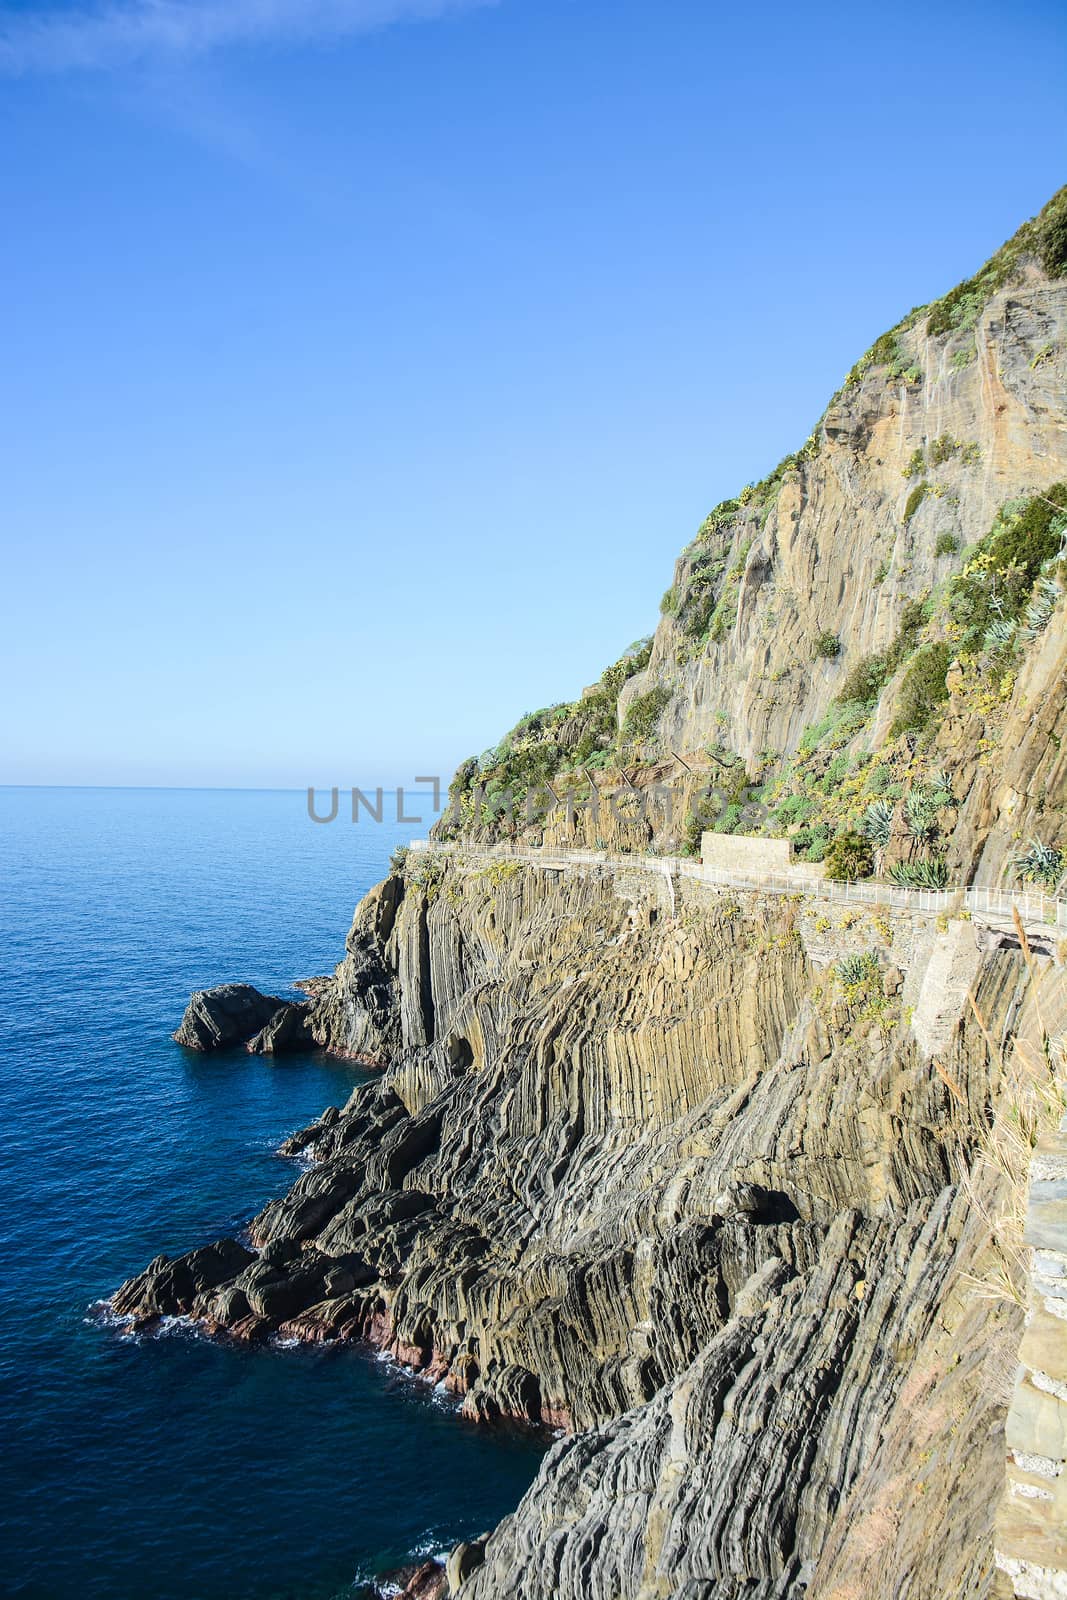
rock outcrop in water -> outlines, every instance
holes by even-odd
[[[193,993],[174,1038],[175,1042],[187,1048],[205,1052],[244,1043],[265,1026],[283,1002],[277,998],[266,996],[249,984],[229,983]]]
[[[314,1039],[310,1023],[309,1006],[304,1002],[282,1002],[269,1018],[267,1022],[248,1042],[246,1048],[252,1054],[277,1054],[314,1047]]]
[[[266,1054],[311,1047],[313,1043],[307,1003],[287,1001],[263,994],[251,985],[231,983],[193,993],[174,1038],[182,1046],[204,1053],[246,1043],[249,1052]]]
[[[1022,1215],[1032,1140],[1060,1114],[1067,1007],[1062,933],[899,907],[844,907],[817,890],[775,895],[705,883],[644,856],[623,867],[480,858],[463,845],[506,832],[467,767],[441,847],[413,854],[361,902],[335,979],[316,987],[305,1022],[321,1045],[385,1069],[286,1145],[315,1164],[251,1223],[255,1255],[232,1241],[152,1266],[118,1291],[114,1308],[137,1321],[183,1313],[242,1338],[367,1339],[458,1395],[473,1418],[515,1417],[563,1430],[522,1503],[478,1549],[450,1561],[447,1582],[467,1600],[941,1600],[1059,1593],[1052,1568],[994,1554],[994,1519],[1006,1488],[1004,1423],[1015,1380],[1028,1286]],[[635,793],[665,775],[679,752],[690,804],[712,744],[763,769],[779,832],[850,831],[878,812],[883,857],[964,882],[998,883],[1025,847],[1031,872],[1051,875],[1067,838],[1067,602],[1055,547],[1064,529],[1067,285],[1044,245],[1062,197],[976,279],[877,343],[827,412],[815,441],[755,492],[714,517],[683,561],[654,644],[580,703],[504,742],[482,774],[551,776],[560,806],[517,836],[558,843],[668,843],[673,827],[567,809],[568,773],[589,787],[621,760]],[[1063,1472],[1053,1447],[1012,1467],[1024,1493]]]

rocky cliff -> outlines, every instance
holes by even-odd
[[[1032,942],[1017,928],[718,887],[636,854],[631,865],[542,865],[472,853],[465,843],[494,836],[655,846],[687,833],[688,817],[594,816],[588,796],[622,771],[635,795],[675,769],[690,813],[712,766],[733,774],[736,829],[760,779],[759,829],[800,836],[814,859],[883,802],[884,835],[860,834],[901,866],[997,880],[1035,831],[1034,881],[1053,870],[1065,837],[1064,595],[1059,570],[1066,450],[1062,196],[967,286],[906,320],[857,366],[807,446],[766,482],[715,512],[679,564],[658,632],[573,705],[540,714],[459,775],[438,848],[411,854],[359,906],[340,968],[312,997],[307,1023],[327,1048],[379,1062],[382,1074],[289,1143],[314,1159],[310,1171],[251,1223],[251,1250],[228,1240],[175,1261],[159,1258],[115,1295],[115,1310],[138,1321],[180,1312],[240,1337],[367,1338],[460,1395],[472,1417],[516,1416],[563,1431],[516,1513],[452,1567],[464,1600],[730,1600],[981,1597],[999,1592],[993,1525],[1005,1486],[1005,1431],[1029,1295],[1022,1219],[1031,1148],[1061,1113],[1063,951],[1055,929]],[[531,823],[498,806],[507,782],[549,781],[552,805]]]
[[[458,773],[443,833],[669,849],[692,847],[702,826],[797,835],[797,849],[820,861],[826,842],[889,790],[900,801],[923,771],[940,771],[963,806],[947,831],[952,876],[992,884],[1005,876],[1017,837],[1040,834],[1051,847],[1067,846],[1067,823],[1046,798],[1063,784],[1063,755],[1048,735],[1063,711],[1063,629],[1047,626],[1066,586],[1062,547],[1067,471],[1067,189],[967,281],[935,304],[912,311],[856,364],[804,446],[766,477],[713,510],[679,559],[654,636],[631,650],[576,702],[536,712]],[[504,809],[507,796],[530,785],[548,785],[534,821]],[[648,805],[589,805],[591,796],[628,789],[653,796]],[[735,804],[747,779],[766,812],[758,821]],[[709,782],[720,794],[709,816],[701,816],[699,796]],[[652,795],[664,783],[674,790],[669,809]]]

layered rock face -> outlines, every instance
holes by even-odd
[[[206,1053],[245,1043],[251,1053],[271,1054],[312,1046],[307,1003],[286,1001],[262,993],[249,984],[232,983],[193,993],[173,1039],[186,1048]]]
[[[628,664],[622,660],[570,706],[546,707],[457,774],[461,835],[675,852],[700,837],[693,804],[708,783],[727,794],[746,773],[770,802],[804,796],[839,756],[855,764],[875,753],[904,794],[918,775],[915,734],[899,735],[901,688],[924,648],[946,649],[929,694],[943,696],[948,658],[951,701],[944,713],[904,724],[922,732],[926,767],[944,772],[961,806],[947,851],[953,876],[992,886],[1006,879],[1018,838],[1034,835],[1067,852],[1067,817],[1050,801],[1067,780],[1062,750],[1052,738],[1064,704],[1063,610],[1026,635],[1027,606],[1005,601],[991,581],[987,614],[978,628],[960,624],[960,587],[1006,506],[1063,504],[1067,473],[1067,263],[1040,250],[1041,229],[1064,229],[1067,192],[1061,190],[1035,223],[1027,224],[971,281],[881,336],[848,376],[805,445],[762,481],[714,509],[679,559],[653,638]],[[558,800],[533,822],[492,815],[505,789],[548,779]],[[1002,660],[984,633],[987,622],[1004,628],[1023,664]],[[1038,597],[1063,596],[1067,569],[1045,562]],[[639,815],[588,801],[594,789],[631,795]],[[812,817],[834,832],[844,817],[819,804]],[[673,789],[670,807],[648,798],[664,783]],[[758,825],[727,817],[726,832],[753,831]],[[882,662],[881,674],[864,682],[863,669]],[[884,792],[855,790],[858,803]]]
[[[562,1431],[516,1514],[417,1583],[477,1600],[980,1600],[1034,1579],[1025,1498],[1043,1488],[1018,1410],[1004,1440],[1029,1295],[1023,1227],[1030,1152],[1062,1110],[1065,948],[1058,928],[980,927],[969,916],[841,906],[822,894],[729,890],[636,854],[632,866],[482,858],[466,846],[501,831],[473,791],[473,762],[458,786],[467,804],[447,846],[413,854],[361,902],[334,979],[316,981],[308,1006],[240,1022],[261,1049],[304,1038],[382,1071],[285,1146],[314,1165],[251,1223],[252,1250],[231,1240],[152,1264],[115,1295],[114,1309],[138,1322],[181,1313],[239,1338],[368,1339],[458,1395],[472,1418],[515,1417]],[[715,512],[679,564],[655,640],[556,718],[541,713],[484,766],[500,779],[525,771],[609,785],[615,757],[635,755],[624,780],[635,796],[669,777],[683,793],[665,821],[566,807],[509,834],[535,843],[674,847],[680,821],[719,754],[782,779],[779,834],[825,805],[834,826],[847,827],[876,796],[887,796],[881,849],[902,859],[940,840],[938,863],[957,882],[999,883],[1031,831],[1053,864],[1067,844],[1067,635],[1058,520],[1064,507],[1067,284],[1031,227],[1007,261],[879,340],[832,403],[813,440],[756,489]],[[900,723],[900,698],[927,651],[936,716]],[[1044,1321],[1029,1337],[1028,1383],[1061,1381]],[[181,1032],[221,1043],[219,1019],[196,1004]],[[1012,496],[1029,497],[997,524],[1001,544],[966,555]],[[602,745],[589,772],[589,741],[635,725],[647,742]],[[951,601],[973,568],[981,625]],[[934,796],[910,836],[901,835],[911,794]],[[873,686],[841,692],[869,660]],[[828,715],[826,750],[803,732]],[[1027,566],[1029,528],[1049,545]]]
[[[251,1225],[257,1258],[234,1257],[231,1277],[160,1259],[116,1296],[115,1308],[138,1319],[181,1311],[244,1336],[367,1337],[462,1395],[472,1416],[512,1415],[583,1431],[554,1449],[523,1506],[491,1539],[472,1596],[799,1596],[821,1567],[847,1574],[877,1546],[927,1586],[900,1593],[986,1594],[992,1572],[991,1526],[1005,1459],[1001,1425],[1020,1320],[1011,1308],[976,1306],[963,1282],[990,1269],[991,1245],[973,1184],[995,1205],[996,1175],[970,1171],[1001,1073],[982,1033],[1001,1040],[1028,1014],[1032,981],[1017,950],[975,951],[977,1013],[958,1016],[935,1069],[907,1026],[930,949],[906,916],[878,926],[834,907],[743,897],[634,865],[633,873],[560,872],[434,856],[373,892],[361,907],[333,990],[316,1002],[326,1044],[392,1057],[390,1069],[290,1144],[314,1152],[317,1164]],[[880,956],[880,972],[857,990],[836,981],[834,959],[868,943]],[[955,1518],[952,1539],[932,1536],[926,1491]],[[881,1511],[863,1502],[867,1479]]]
[[[809,447],[785,466],[771,493],[720,517],[678,560],[673,591],[684,596],[699,569],[714,569],[720,621],[700,648],[670,609],[657,628],[649,665],[626,684],[620,710],[655,685],[669,694],[659,725],[664,743],[685,755],[718,740],[751,763],[765,750],[794,751],[803,730],[823,715],[851,661],[887,647],[897,630],[905,603],[917,594],[932,591],[960,566],[959,553],[986,531],[1003,502],[1041,490],[1067,474],[1064,396],[1067,391],[1067,279],[1049,279],[1036,262],[1028,260],[1018,279],[992,294],[970,327],[929,334],[925,315],[915,313],[891,337],[893,361],[873,359],[860,366],[826,410]],[[813,642],[824,632],[842,643],[840,655],[813,656]],[[909,498],[922,486],[917,508],[908,514]]]
[[[266,1025],[282,1003],[279,999],[264,995],[249,984],[232,983],[193,993],[180,1024],[174,1035],[175,1042],[187,1048],[203,1052],[225,1048],[246,1041]]]

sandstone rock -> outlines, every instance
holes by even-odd
[[[479,1380],[466,1396],[462,1409],[463,1415],[473,1420],[491,1422],[507,1417],[533,1423],[542,1422],[542,1408],[540,1386],[536,1376],[523,1366],[511,1362],[498,1372],[487,1374]]]
[[[462,1584],[484,1563],[486,1542],[488,1538],[488,1533],[475,1540],[458,1544],[451,1553],[446,1564],[446,1572],[449,1596],[457,1594]]]
[[[443,1600],[449,1593],[445,1569],[438,1561],[430,1560],[413,1569],[405,1569],[396,1575],[395,1581],[402,1582],[404,1586],[399,1592],[391,1586],[387,1592],[396,1595],[396,1600]]]
[[[669,869],[517,863],[510,877],[462,854],[410,861],[360,902],[336,977],[313,994],[305,1022],[318,1043],[385,1069],[285,1147],[314,1150],[317,1164],[252,1222],[259,1259],[224,1240],[208,1264],[159,1259],[115,1296],[134,1316],[189,1311],[242,1337],[365,1338],[465,1396],[464,1412],[485,1421],[509,1416],[565,1428],[520,1506],[482,1545],[483,1562],[462,1572],[427,1564],[410,1582],[461,1587],[465,1600],[979,1600],[993,1592],[993,1512],[1005,1481],[1004,1424],[1023,1326],[1017,1306],[974,1291],[1004,1268],[989,1227],[1017,1198],[982,1152],[1015,1041],[1045,1059],[1033,994],[1062,1018],[1053,935],[1024,961],[1016,934],[969,940],[966,984],[941,982],[919,926],[853,933],[884,951],[892,1013],[862,1014],[829,983],[815,915],[754,891],[721,892]],[[811,661],[810,639],[829,629],[858,656],[886,648],[909,594],[876,574],[910,565],[914,594],[935,586],[940,532],[981,537],[1001,502],[1067,473],[1062,414],[1067,288],[1034,269],[990,298],[964,340],[904,328],[901,352],[928,374],[923,385],[892,382],[874,362],[831,403],[814,448],[783,472],[773,504],[743,504],[703,541],[702,554],[738,568],[726,625],[696,652],[666,615],[645,672],[629,680],[617,710],[657,686],[666,696],[659,736],[683,752],[721,739],[744,756],[790,751],[836,696],[842,663]],[[997,761],[984,758],[984,717],[957,704],[921,760],[948,763],[959,804],[952,870],[991,882],[1030,830],[1067,844],[1067,631],[1050,624],[1003,692]],[[1067,1303],[1063,1198],[1056,1175],[1039,1178],[1029,1223],[1036,1286],[1054,1307]],[[981,472],[953,454],[920,515],[902,518],[902,468],[937,432],[975,444]],[[1063,1444],[1062,1400],[1029,1380],[1008,1440],[1047,1461]],[[1013,1550],[1055,1551],[1021,1479],[1005,1528]],[[941,1024],[933,1063],[896,1021],[925,985]],[[532,832],[552,843],[591,844],[592,819],[552,820]],[[601,820],[612,845],[648,846],[653,826]],[[885,749],[889,700],[867,734]],[[1058,1366],[1041,1325],[1031,1354]],[[647,767],[644,778],[668,777],[674,760]]]
[[[209,1051],[243,1043],[266,1026],[284,1003],[278,999],[264,995],[250,985],[231,983],[193,993],[179,1027],[173,1036],[176,1042],[187,1048],[199,1051]]]
[[[227,1239],[192,1251],[174,1261],[163,1255],[156,1257],[142,1274],[125,1282],[112,1298],[112,1308],[117,1314],[144,1321],[166,1315],[189,1315],[198,1298],[232,1280],[255,1258],[251,1252],[232,1240]]]
[[[262,1028],[249,1039],[246,1048],[250,1053],[265,1054],[278,1054],[288,1051],[310,1048],[314,1043],[311,1027],[309,1006],[305,1003],[285,1002],[276,1009]]]

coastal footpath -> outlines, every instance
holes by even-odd
[[[1067,1296],[1063,1135],[1067,945],[1056,918],[977,915],[964,890],[1057,896],[1067,864],[1067,418],[1067,194],[1061,192],[967,283],[905,319],[860,359],[802,450],[710,515],[680,559],[656,629],[571,703],[535,713],[455,776],[447,817],[360,902],[339,968],[292,1016],[229,994],[225,1012],[283,1044],[288,1032],[381,1070],[284,1147],[312,1162],[288,1194],[255,1217],[248,1235],[154,1261],[113,1296],[114,1310],[138,1325],[180,1314],[233,1338],[365,1339],[457,1395],[470,1418],[515,1418],[560,1432],[515,1514],[418,1585],[471,1600],[926,1600],[1067,1594],[1064,1522]],[[772,890],[671,867],[662,857],[697,860],[703,837],[780,840],[825,881]],[[888,890],[962,894],[933,911]],[[182,1042],[212,1039],[202,996]],[[535,784],[549,800],[531,814],[510,799]],[[835,879],[888,888],[849,903]],[[651,797],[669,781],[681,802],[657,809]]]

